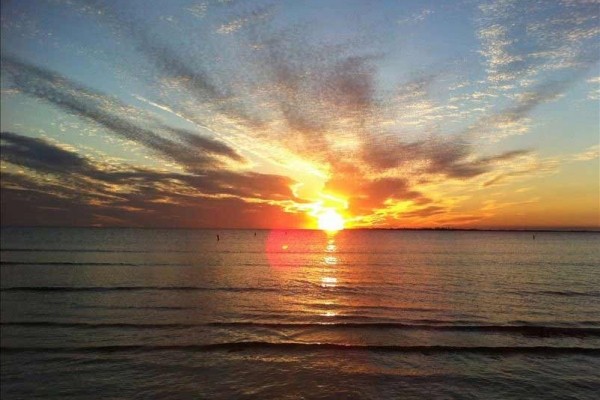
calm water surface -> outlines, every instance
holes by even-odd
[[[317,231],[78,229],[1,229],[1,398],[276,398],[280,399],[483,398],[597,399],[600,392],[600,233],[538,233],[510,232],[344,231],[331,235]]]

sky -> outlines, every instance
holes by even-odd
[[[204,0],[157,2],[138,1],[11,0],[1,2],[1,225],[42,226],[100,226],[222,228],[315,228],[322,214],[341,215],[348,228],[600,229],[600,4],[597,0],[393,1],[272,1]]]

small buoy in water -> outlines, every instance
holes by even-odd
[[[220,241],[220,236],[218,234],[216,235],[217,241]]]

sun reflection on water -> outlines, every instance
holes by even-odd
[[[275,280],[284,287],[303,287],[303,295],[296,298],[299,313],[311,313],[316,319],[340,317],[339,309],[341,298],[340,288],[344,276],[343,259],[339,256],[340,249],[336,241],[340,232],[295,231],[291,233],[283,231],[271,231],[265,243],[265,252]]]
[[[337,278],[328,276],[326,276],[321,278],[321,286],[324,287],[336,287],[337,285]]]
[[[337,265],[338,261],[337,257],[331,256],[328,256],[324,257],[324,263],[328,265]]]
[[[334,240],[333,239],[329,239],[328,243],[326,247],[326,252],[332,253],[337,251],[337,247]]]
[[[320,286],[324,288],[332,289],[338,286],[338,278],[334,276],[337,272],[338,261],[339,263],[338,257],[333,254],[337,252],[337,246],[335,242],[335,233],[329,232],[328,237],[327,244],[325,248],[325,254],[322,260],[323,262],[323,268],[321,269]],[[332,318],[337,316],[339,312],[332,310],[328,310],[320,313],[322,317]],[[324,306],[334,307],[338,304],[335,298],[331,298],[320,303]]]

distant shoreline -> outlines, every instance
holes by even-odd
[[[512,233],[521,232],[525,233],[529,232],[570,233],[600,233],[600,228],[508,228],[504,229],[500,228],[496,229],[490,228],[346,228],[345,231],[420,231],[443,232],[503,232]],[[301,228],[229,228],[207,227],[160,227],[108,226],[23,226],[7,225],[5,226],[0,226],[0,229],[116,229],[165,230],[220,230],[224,231],[231,230],[264,231],[276,230],[283,231],[319,231],[319,229]]]

